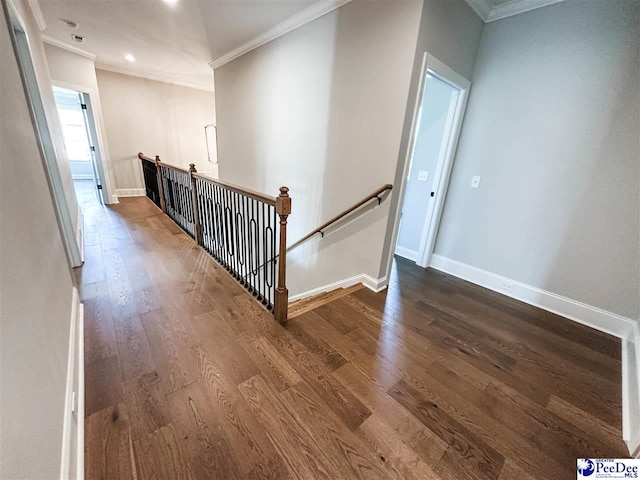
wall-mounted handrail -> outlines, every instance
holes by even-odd
[[[380,204],[382,200],[381,196],[384,192],[393,188],[393,185],[389,184],[385,184],[361,200],[332,218],[287,247],[286,251],[288,252],[294,249],[315,235],[319,233],[324,237],[324,232],[327,228],[350,214],[374,199],[378,199],[378,204]]]
[[[270,196],[197,173],[195,165],[191,164],[188,170],[162,162],[157,155],[154,160],[139,152],[138,158],[142,161],[146,193],[151,199],[221,265],[268,310],[281,322],[286,321],[288,310],[288,290],[286,286],[286,244],[287,218],[291,211],[291,202],[287,187],[281,187],[278,197]]]

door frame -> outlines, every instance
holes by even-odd
[[[418,256],[416,263],[423,268],[429,267],[433,252],[443,210],[462,125],[468,99],[471,82],[434,57],[427,54],[425,74],[429,73],[433,76],[459,90],[458,98],[455,107],[448,115],[452,115],[449,136],[443,136],[440,153],[435,172],[432,189],[436,196],[430,199],[425,218]]]
[[[95,90],[84,86],[55,80],[51,80],[52,86],[74,91],[88,97],[87,108],[87,117],[93,124],[89,126],[94,128],[94,133],[96,136],[96,161],[98,169],[99,179],[98,179],[103,187],[101,193],[103,204],[110,204],[119,203],[112,186],[109,167],[104,160],[105,156],[107,155],[105,147],[106,143],[103,136],[98,119],[101,114],[101,108],[98,102],[95,101],[98,97]]]
[[[74,228],[58,166],[58,158],[56,153],[52,136],[32,54],[33,40],[28,35],[25,23],[11,1],[2,2],[7,19],[9,33],[21,78],[25,96],[28,106],[42,162],[49,187],[55,212],[68,261],[71,267],[77,267],[83,264],[82,252]]]
[[[409,139],[409,145],[404,161],[401,189],[399,197],[394,228],[393,242],[390,248],[389,267],[394,256],[399,232],[401,212],[404,204],[408,171],[412,161],[418,134],[417,129],[427,73],[432,75],[456,88],[460,91],[454,114],[454,118],[444,153],[439,160],[434,176],[434,182],[435,200],[430,202],[425,221],[416,264],[424,268],[429,267],[445,202],[453,164],[472,82],[458,73],[450,67],[429,53],[425,51],[423,56]]]

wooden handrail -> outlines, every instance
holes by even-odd
[[[276,197],[271,196],[258,192],[233,184],[213,178],[204,174],[199,173],[195,173],[194,176],[210,182],[221,186],[227,189],[238,193],[248,197],[253,198],[259,201],[272,206],[276,206]]]
[[[146,156],[140,152],[138,155],[138,159],[149,161],[155,163],[160,163],[164,166],[170,168],[189,174],[191,170],[172,165],[160,160],[159,155],[158,157],[157,155],[155,160],[150,158]]]
[[[162,163],[164,166],[188,173],[192,173],[194,177],[200,178],[207,181],[217,184],[227,189],[257,200],[272,206],[276,206],[276,197],[267,195],[259,192],[213,178],[205,174],[194,172],[160,161],[159,157],[155,157],[158,159],[158,163]],[[156,164],[157,161],[146,156],[141,152],[137,155],[139,159],[148,161]]]
[[[288,252],[292,250],[310,238],[319,233],[324,236],[324,230],[328,227],[350,214],[375,198],[377,198],[379,204],[382,200],[379,196],[386,191],[392,189],[394,185],[386,184],[370,194],[360,201],[348,208],[303,237],[285,249]]]
[[[163,163],[157,155],[154,160],[140,152],[137,157],[142,161],[146,194],[156,204],[160,203],[163,212],[184,230],[261,303],[267,310],[272,312],[278,321],[286,322],[288,313],[288,290],[286,284],[286,269],[287,219],[291,212],[291,199],[285,186],[281,187],[278,197],[273,197],[197,173],[195,164],[191,163],[188,170]],[[270,270],[255,269],[255,264],[265,258],[279,256],[279,265],[272,264]]]

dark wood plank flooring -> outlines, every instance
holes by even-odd
[[[107,208],[80,194],[85,215],[86,264],[77,272],[85,311],[86,417],[86,479],[358,479],[574,479],[576,457],[622,457],[628,454],[621,439],[620,343],[617,339],[438,272],[396,260],[389,290],[378,294],[362,289],[280,325],[146,198],[123,199],[119,205]]]

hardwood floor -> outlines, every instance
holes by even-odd
[[[86,479],[356,479],[575,479],[576,457],[627,457],[621,438],[620,341],[583,326],[437,272],[396,260],[389,291],[377,295],[363,288],[280,325],[146,198],[122,199],[120,204],[106,209],[82,197],[85,216],[86,264],[77,272],[85,309],[86,415]]]

